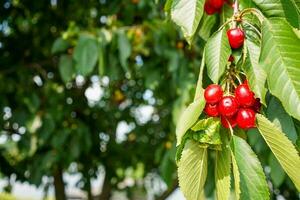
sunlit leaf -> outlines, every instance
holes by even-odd
[[[240,197],[241,200],[257,199],[264,200],[269,200],[269,192],[268,187],[264,173],[261,165],[257,157],[251,148],[246,141],[236,136],[233,136],[233,150],[236,161],[240,175],[240,188],[241,192]]]
[[[231,148],[223,146],[225,147],[221,150],[223,151],[217,151],[216,154],[215,180],[216,184],[216,195],[218,200],[227,199],[225,200],[229,199],[230,194],[230,190],[231,162],[231,158],[230,149]]]
[[[267,17],[279,17],[286,18],[289,22],[289,23],[295,27],[299,27],[300,23],[300,16],[299,9],[296,5],[295,1],[293,0],[253,0],[256,4],[262,11]]]
[[[236,159],[233,152],[231,151],[232,167],[233,174],[234,180],[234,184],[235,196],[236,200],[239,200],[240,198],[240,192],[241,194],[240,187],[240,175],[238,167],[236,161]]]
[[[189,134],[191,134],[193,139],[201,143],[216,145],[218,145],[222,143],[220,137],[220,130],[221,124],[219,119],[211,117],[212,118],[203,119],[198,121],[191,129],[193,132]]]
[[[207,148],[201,148],[198,143],[191,140],[189,140],[185,146],[184,150],[183,150],[181,159],[178,166],[178,172],[179,184],[180,188],[187,200],[196,200],[201,199],[202,193],[206,179],[207,175]]]
[[[203,110],[205,105],[205,101],[202,95],[202,98],[199,99],[190,104],[184,111],[180,117],[176,127],[176,129],[177,145],[181,144],[182,138],[187,131],[197,120]]]
[[[250,87],[257,97],[259,97],[264,104],[265,104],[265,96],[267,91],[265,85],[267,76],[265,72],[259,63],[260,48],[256,44],[249,40],[246,40],[246,46],[249,54],[248,55],[244,68],[246,74],[249,82]]]
[[[208,41],[205,48],[205,58],[207,66],[207,72],[209,76],[214,83],[218,83],[219,79],[223,74],[225,70],[228,59],[231,53],[231,50],[225,28],[220,31],[215,33]]]
[[[285,20],[278,18],[273,18],[268,20],[264,20],[262,30],[263,37],[262,44],[261,61],[263,61],[262,65],[267,73],[267,79],[269,88],[271,93],[279,99],[288,113],[299,120],[300,118],[300,67],[299,69],[300,61],[300,39],[298,38],[293,30]]]
[[[177,25],[181,27],[182,30],[184,35],[189,43],[191,43],[192,39],[193,38],[202,17],[204,8],[204,0],[173,0],[171,10],[171,18]]]
[[[284,133],[282,133],[280,129],[273,124],[266,118],[263,115],[257,114],[257,125],[258,129],[268,145],[275,156],[285,171],[294,183],[297,189],[300,191],[300,158],[297,151],[291,141],[286,137]]]

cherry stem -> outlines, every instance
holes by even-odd
[[[254,31],[258,34],[261,39],[262,37],[261,32],[253,25],[252,24],[245,20],[243,20],[242,23],[244,23],[254,29]]]
[[[264,16],[260,11],[254,8],[248,8],[246,9],[245,9],[240,13],[241,17],[242,17],[247,14],[254,14],[259,20],[261,24],[265,17]]]
[[[232,127],[230,123],[227,119],[226,117],[225,119],[227,122],[229,126],[231,136],[232,138],[234,134],[233,131]]]
[[[220,31],[228,24],[235,21],[234,19],[231,19],[227,21],[217,30]]]
[[[234,4],[234,15],[238,15],[239,11],[239,4],[238,0],[236,0]]]
[[[242,82],[240,78],[237,74],[234,74],[235,78],[238,80],[239,84],[242,84]]]

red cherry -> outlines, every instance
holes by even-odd
[[[208,0],[209,4],[213,7],[218,10],[219,9],[223,6],[224,2],[224,0]]]
[[[204,110],[207,115],[212,117],[216,117],[219,116],[218,105],[219,104],[206,104],[205,108]]]
[[[209,2],[206,2],[204,6],[204,8],[205,12],[209,15],[212,15],[217,12],[217,9],[212,6]]]
[[[237,112],[238,108],[238,103],[234,97],[230,96],[226,96],[222,98],[219,103],[219,106],[218,106],[220,114],[227,117],[231,117],[232,116]]]
[[[260,113],[261,105],[260,98],[256,98],[255,101],[255,102],[252,107],[253,110],[258,113],[259,111]]]
[[[242,46],[244,42],[245,36],[244,31],[239,28],[235,28],[233,29],[229,29],[227,32],[227,34],[230,45],[233,49],[237,49],[241,47]]]
[[[230,118],[221,116],[221,125],[222,123],[223,127],[228,128],[230,128],[230,125],[233,129],[237,124],[236,117],[232,117]]]
[[[238,101],[240,106],[251,107],[255,102],[254,93],[250,90],[249,86],[245,84],[240,84],[235,90],[235,96],[237,100]]]
[[[222,97],[223,95],[223,91],[221,87],[222,86],[220,86],[216,84],[212,84],[210,85],[205,89],[204,94],[205,99],[207,103],[214,104],[218,102]]]
[[[237,114],[237,123],[240,128],[245,129],[249,129],[255,127],[255,123],[256,119],[255,113],[252,109],[242,108],[241,110],[240,108]]]

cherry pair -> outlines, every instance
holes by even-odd
[[[221,116],[221,121],[222,125],[226,128],[238,126],[243,129],[247,129],[255,127],[255,113],[259,111],[261,106],[259,98],[255,99],[254,94],[250,89],[247,82],[245,82],[237,87],[235,91],[235,95],[227,95],[223,96],[223,91],[221,86],[214,84],[210,85],[205,89],[204,96],[206,101],[206,105],[204,110],[207,115],[212,117],[216,117]]]

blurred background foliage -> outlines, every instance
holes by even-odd
[[[80,174],[81,178],[77,184],[78,188],[84,190],[88,199],[109,199],[114,191],[125,191],[129,199],[146,199],[150,192],[153,199],[164,199],[177,188],[175,157],[175,126],[178,116],[190,101],[194,94],[203,48],[207,39],[222,21],[222,17],[206,16],[201,21],[202,28],[192,46],[188,46],[176,26],[168,21],[164,11],[164,0],[51,0],[47,1],[13,0],[3,0],[0,6],[0,107],[1,111],[0,154],[0,173],[2,178],[12,179],[42,187],[46,195],[50,185],[54,185],[56,200],[66,200],[63,173]],[[297,192],[267,148],[257,133],[250,140],[266,169],[274,195],[281,194],[291,200],[297,196]],[[100,194],[92,194],[91,180],[97,178],[100,173],[104,183],[99,185]],[[207,196],[213,198],[214,187],[213,174],[210,174],[206,190]],[[5,189],[10,192],[14,184],[8,184]],[[296,130],[292,130],[295,138],[297,137]],[[227,12],[232,12],[227,5]],[[209,84],[209,80],[206,76],[205,81]]]

